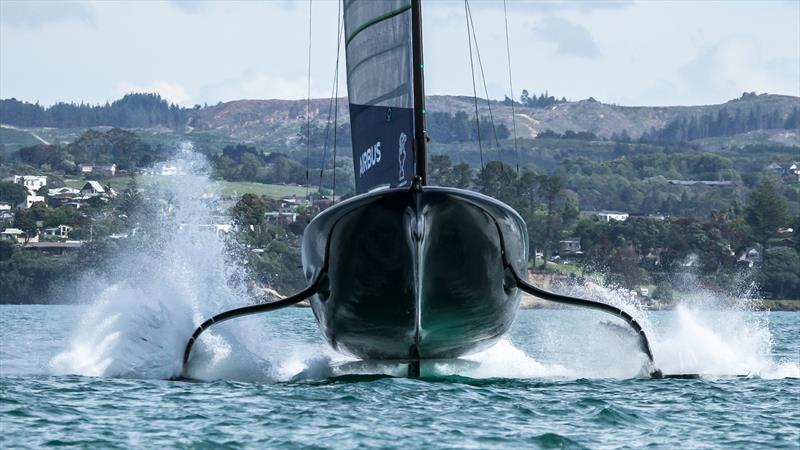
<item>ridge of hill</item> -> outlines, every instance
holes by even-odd
[[[591,99],[556,104],[543,108],[515,105],[518,135],[523,138],[533,138],[547,129],[561,134],[568,130],[590,132],[600,137],[608,138],[624,132],[634,140],[649,131],[662,129],[674,120],[696,118],[711,114],[717,114],[724,109],[730,114],[771,113],[783,118],[789,116],[795,108],[800,108],[800,97],[769,94],[747,94],[740,98],[716,105],[656,107],[644,106],[622,106],[604,103]],[[235,100],[190,111],[187,124],[195,130],[221,131],[233,138],[258,141],[268,138],[291,139],[301,130],[305,123],[306,100]],[[474,101],[471,97],[444,95],[427,96],[427,109],[430,113],[443,112],[452,114],[462,111],[474,118]],[[324,123],[327,119],[331,99],[313,99],[310,103],[310,117],[316,123]],[[490,105],[496,122],[512,128],[511,106],[500,101],[492,101]],[[339,99],[338,122],[343,123],[350,121],[346,97]],[[479,116],[489,117],[489,106],[485,100],[479,101]]]

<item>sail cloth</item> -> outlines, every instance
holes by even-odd
[[[359,194],[383,187],[409,186],[415,175],[415,160],[412,148],[414,136],[412,27],[411,0],[344,0],[344,17],[348,91],[356,189]]]

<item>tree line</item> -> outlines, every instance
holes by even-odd
[[[737,109],[734,113],[723,107],[715,113],[704,114],[699,116],[680,117],[668,122],[662,129],[653,129],[643,134],[640,140],[647,142],[684,142],[711,137],[730,136],[756,130],[769,129],[800,129],[800,108],[794,107],[788,115],[784,116],[777,110],[764,111],[757,106],[747,112]]]
[[[12,98],[0,100],[0,122],[21,127],[42,127],[71,128],[105,126],[131,128],[165,127],[173,129],[182,129],[186,123],[189,109],[182,108],[175,104],[170,104],[158,94],[144,93],[131,93],[116,101],[102,105],[81,104],[60,102],[48,107],[43,107],[37,103],[32,104]]]

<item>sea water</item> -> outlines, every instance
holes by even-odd
[[[245,286],[247,270],[225,239],[202,225],[213,222],[221,207],[210,200],[216,189],[204,160],[184,145],[174,162],[183,175],[162,178],[155,189],[162,198],[161,214],[149,224],[139,224],[149,238],[129,248],[101,275],[86,278],[68,292],[97,292],[65,300],[71,305],[0,306],[0,448],[71,446],[89,448],[265,448],[269,447],[376,448],[615,448],[619,447],[688,448],[798,448],[800,437],[800,317],[795,313],[750,311],[749,302],[732,302],[698,290],[699,299],[670,311],[647,312],[614,291],[581,294],[600,297],[632,312],[649,333],[657,367],[667,373],[700,373],[701,379],[648,380],[645,360],[624,324],[597,312],[578,310],[521,310],[508,337],[487,351],[456,360],[423,363],[421,379],[406,379],[403,365],[360,363],[331,351],[323,342],[309,308],[291,308],[220,324],[203,334],[186,373],[182,373],[181,356],[189,335],[202,320],[217,312],[259,301]],[[170,381],[183,374],[198,381]]]

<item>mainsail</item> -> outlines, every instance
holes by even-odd
[[[344,0],[344,18],[348,89],[356,189],[359,194],[383,187],[409,186],[415,175],[415,156],[413,151],[414,129],[414,107],[412,47],[412,13],[411,0]]]

